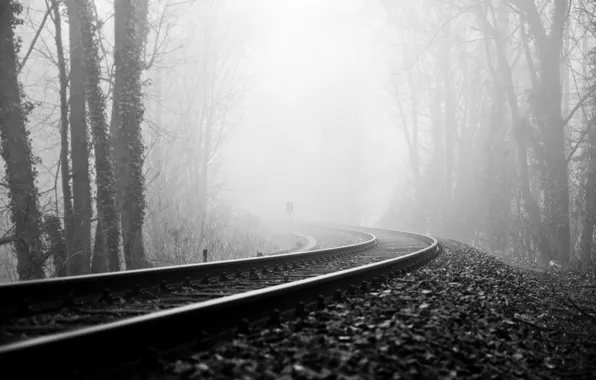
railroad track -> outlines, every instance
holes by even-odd
[[[344,247],[182,267],[159,268],[166,278],[156,289],[156,269],[137,271],[127,281],[114,279],[117,274],[86,277],[85,297],[92,293],[97,301],[106,307],[99,311],[85,312],[87,306],[73,306],[74,295],[54,297],[53,301],[74,311],[69,315],[77,327],[74,331],[62,332],[6,345],[0,347],[0,368],[11,374],[11,378],[26,378],[53,375],[63,378],[82,374],[105,373],[106,368],[117,368],[120,374],[146,371],[157,361],[156,356],[186,347],[208,345],[239,330],[247,330],[250,326],[274,323],[293,314],[302,316],[310,306],[322,307],[332,297],[342,297],[345,290],[354,291],[354,283],[366,287],[367,281],[382,281],[382,276],[422,265],[441,251],[437,241],[428,237],[400,232],[368,229],[356,233],[365,241]],[[80,317],[90,315],[100,315],[106,309],[121,319],[92,327],[80,328]],[[124,301],[125,305],[134,305],[140,316],[123,313],[121,305]],[[16,295],[0,288],[0,298],[8,295],[14,308]],[[56,294],[67,287],[63,284],[43,291]],[[172,299],[186,304],[171,308]],[[31,313],[18,306],[13,313]],[[67,359],[68,368],[55,365]],[[167,311],[154,306],[169,304]],[[29,318],[40,320],[42,313]],[[151,291],[142,290],[149,282]],[[41,326],[49,325],[42,320]],[[9,323],[4,330],[12,328]],[[124,299],[136,300],[131,303]],[[65,316],[63,310],[58,315]]]
[[[319,248],[322,248],[317,246],[318,242],[314,237],[310,235],[306,235],[302,233],[296,232],[292,234],[297,237],[297,241],[296,246],[288,249],[276,252],[269,253],[266,255],[273,255],[289,253],[298,253],[307,251]],[[335,246],[348,245],[346,244],[336,244]]]
[[[264,255],[274,255],[290,253],[297,253],[311,250],[316,249],[317,241],[315,238],[309,235],[305,235],[297,233],[294,233],[297,239],[296,245],[293,247],[284,250],[271,252]]]
[[[315,249],[317,242],[312,236],[296,233],[296,235],[300,237],[304,242],[304,244],[296,251],[294,252],[302,252],[310,250]]]
[[[333,268],[308,263],[318,255],[279,255],[277,259],[264,258],[221,261],[212,263],[180,266],[86,276],[75,277],[0,285],[0,298],[2,305],[0,312],[0,345],[37,337],[105,323],[247,291],[308,277],[316,273],[325,273]],[[318,228],[319,240],[338,246],[345,240],[347,234],[353,235],[352,240],[362,239],[371,240],[370,235],[338,229]],[[351,252],[359,247],[346,247],[335,260],[337,265],[347,258],[341,255]]]

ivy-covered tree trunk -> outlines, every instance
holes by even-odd
[[[14,28],[19,22],[17,17],[22,8],[16,0],[0,1],[0,128],[1,154],[5,162],[6,174],[6,180],[9,190],[11,219],[14,224],[14,242],[18,260],[17,269],[20,280],[45,278],[43,268],[45,257],[42,252],[41,237],[41,217],[38,206],[38,194],[35,184],[36,173],[29,136],[26,126],[27,105],[22,102],[21,88],[18,82],[17,71],[17,53],[19,45],[14,36]]]
[[[51,214],[44,217],[43,230],[49,242],[48,253],[48,258],[50,255],[53,259],[55,270],[54,276],[58,277],[63,277],[67,275],[66,256],[67,251],[65,238],[64,237],[64,232],[60,223],[60,219],[55,215]]]
[[[143,172],[144,147],[142,139],[141,126],[144,111],[141,90],[142,54],[144,27],[147,15],[145,1],[115,0],[114,4],[115,40],[115,78],[111,127],[119,186],[119,204],[122,210],[121,219],[125,262],[127,269],[140,269],[146,264],[142,230],[145,214],[145,186]]]
[[[93,257],[95,271],[120,271],[120,235],[119,214],[117,206],[117,200],[116,181],[108,128],[105,111],[106,105],[106,99],[100,87],[100,62],[98,48],[98,43],[95,36],[91,6],[89,0],[72,0],[70,4],[75,6],[81,25],[81,42],[83,53],[84,83],[86,99],[88,107],[94,146],[97,189],[97,206],[99,219],[105,243],[106,251],[98,252],[99,257]]]
[[[55,40],[59,73],[60,91],[60,129],[61,143],[60,158],[61,180],[63,199],[64,226],[63,230],[64,244],[64,252],[60,252],[58,256],[66,258],[72,256],[72,232],[73,218],[72,197],[70,181],[70,168],[68,138],[68,106],[67,93],[68,81],[62,41],[62,35],[61,16],[59,8],[58,0],[52,0],[55,32]],[[65,259],[57,259],[55,256],[54,262],[57,266],[59,262],[61,267],[57,269],[56,274],[61,277],[66,275],[66,268],[63,268],[67,263]]]
[[[70,112],[69,117],[71,140],[72,182],[73,209],[72,246],[73,255],[69,260],[69,275],[88,274],[91,267],[91,222],[92,212],[89,164],[89,138],[86,119],[83,60],[83,51],[80,38],[81,32],[81,25],[78,12],[70,1],[67,8],[69,23],[70,55],[70,84],[69,89],[70,101]]]

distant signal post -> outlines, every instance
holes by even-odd
[[[294,207],[293,204],[293,202],[286,202],[286,210],[288,214],[290,219],[292,219],[292,215]]]

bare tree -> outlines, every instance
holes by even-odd
[[[588,138],[587,155],[587,167],[584,184],[585,200],[585,207],[582,214],[582,227],[580,245],[580,258],[584,265],[588,265],[592,263],[592,253],[594,245],[594,228],[596,224],[596,119],[596,94],[592,91],[590,108],[592,109],[592,116],[590,117],[586,114],[584,118],[586,123],[585,127],[587,131]],[[588,53],[587,38],[583,38],[582,50],[584,54],[588,54],[587,61],[583,66],[585,76],[589,85],[588,92],[596,87],[596,47]],[[592,22],[591,28],[596,32],[596,22]],[[590,25],[585,25],[586,31],[590,30]]]
[[[184,43],[186,47],[183,55],[172,70],[175,75],[168,82],[178,96],[177,102],[167,105],[168,95],[160,95],[167,108],[176,109],[174,126],[151,149],[149,162],[154,169],[157,162],[160,169],[149,187],[150,226],[152,239],[152,251],[167,252],[172,243],[177,247],[184,238],[199,250],[210,245],[210,241],[216,237],[211,226],[222,222],[225,213],[220,213],[216,210],[218,185],[217,164],[222,145],[235,123],[234,109],[245,93],[241,79],[238,74],[238,67],[241,62],[240,52],[235,45],[235,37],[225,25],[225,7],[222,2],[208,0],[192,4],[199,17],[188,26],[188,36]],[[167,122],[161,113],[161,106],[157,106],[160,120]],[[174,60],[178,58],[174,52],[170,59]]]
[[[493,8],[487,7],[482,10],[478,10],[477,15],[485,33],[485,39],[487,46],[488,62],[495,61],[495,66],[492,72],[496,85],[505,93],[511,117],[511,122],[516,144],[516,156],[519,184],[528,216],[533,236],[545,261],[552,260],[552,251],[541,218],[539,206],[530,189],[530,180],[528,172],[528,165],[527,138],[529,127],[527,116],[520,113],[517,96],[515,92],[511,68],[507,58],[504,43],[504,38],[499,31],[499,26],[502,32],[507,30],[507,22],[496,27],[497,23]],[[487,13],[493,16],[493,24],[488,19]],[[502,20],[508,16],[501,15]]]
[[[551,247],[557,260],[563,263],[568,262],[571,248],[569,216],[569,188],[567,166],[564,144],[564,125],[561,113],[562,100],[561,91],[560,61],[563,42],[563,33],[568,17],[569,0],[555,0],[548,30],[541,19],[538,9],[534,0],[520,0],[515,3],[519,10],[523,23],[527,23],[536,49],[538,58],[534,65],[538,73],[532,92],[533,115],[542,131],[544,137],[545,149],[546,180],[545,193],[545,211],[549,232],[553,238]]]
[[[402,94],[413,93],[410,73],[419,71],[427,81],[415,88],[417,109],[407,113],[403,104],[397,104],[402,125],[418,124],[419,156],[419,175],[423,185],[416,195],[418,209],[430,209],[427,226],[434,233],[464,240],[533,260],[539,255],[541,261],[568,262],[578,239],[582,241],[580,250],[587,251],[593,240],[591,201],[589,137],[591,119],[586,117],[584,102],[591,101],[595,87],[582,85],[581,62],[586,62],[587,47],[579,48],[587,32],[585,26],[593,17],[594,3],[580,0],[557,0],[542,2],[532,0],[484,1],[459,0],[455,1],[429,0],[425,2],[383,0],[383,6],[395,15],[408,14],[393,25],[403,36],[414,35],[405,42],[395,41],[400,60],[408,64],[399,67],[395,88],[401,103],[415,103]],[[412,128],[405,129],[410,157],[414,154]],[[400,215],[393,210],[385,220],[395,219]],[[583,119],[573,116],[578,110],[585,115]],[[437,219],[450,222],[443,229]],[[434,190],[426,189],[432,182]],[[414,183],[417,175],[413,169]]]

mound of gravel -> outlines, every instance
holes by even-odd
[[[153,374],[152,378],[223,379],[457,379],[465,378],[480,379],[596,379],[596,311],[594,277],[555,272],[543,273],[514,269],[492,257],[461,243],[444,240],[445,253],[424,268],[399,279],[394,279],[370,292],[352,296],[323,310],[310,312],[306,318],[286,323],[223,343],[211,350],[165,363],[162,371]]]

